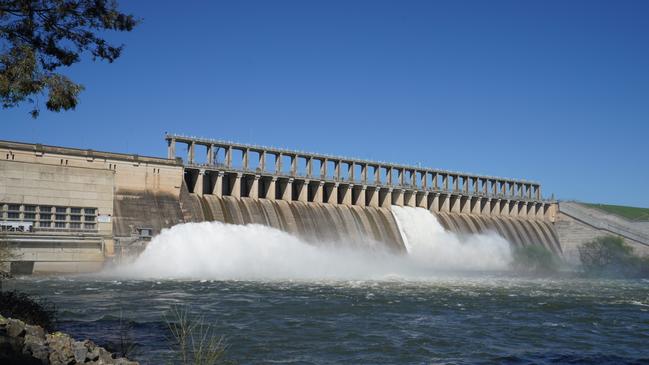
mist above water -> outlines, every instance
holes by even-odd
[[[218,222],[185,223],[164,230],[150,242],[146,249],[135,262],[117,269],[119,275],[141,278],[207,279],[224,280],[301,280],[336,279],[379,280],[389,278],[426,278],[447,271],[505,270],[511,258],[508,242],[496,235],[474,235],[462,238],[444,230],[431,213],[423,209],[392,207],[408,252],[400,255],[388,250],[377,250],[375,244],[367,244],[373,249],[364,249],[338,242],[309,243],[295,236],[273,228],[257,224],[235,225]]]

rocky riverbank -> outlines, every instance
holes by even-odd
[[[140,363],[123,358],[114,358],[113,354],[103,348],[96,345],[91,340],[76,341],[65,333],[57,332],[49,334],[41,327],[27,324],[19,320],[0,316],[0,364],[7,364],[61,365],[82,364],[111,365],[136,365]]]

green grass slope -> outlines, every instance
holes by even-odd
[[[630,220],[637,221],[649,221],[649,208],[644,208],[624,206],[612,205],[600,204],[596,204],[582,203],[583,205],[594,208],[598,209],[607,213],[614,214]]]

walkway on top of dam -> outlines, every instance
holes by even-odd
[[[190,168],[221,171],[229,173],[250,174],[277,178],[313,180],[323,183],[342,183],[369,187],[408,190],[477,196],[487,198],[540,202],[549,201],[542,198],[540,183],[519,179],[518,180],[491,176],[479,175],[376,161],[372,161],[338,156],[231,142],[221,140],[192,137],[176,134],[166,134],[165,139],[168,145],[168,159],[176,158],[176,144],[186,144],[185,167]],[[197,148],[205,149],[202,154],[197,154]]]

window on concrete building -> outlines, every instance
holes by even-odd
[[[55,227],[58,228],[64,228],[66,227],[66,223],[64,222],[55,222]]]
[[[96,217],[94,216],[90,216],[86,215],[84,218],[85,221],[88,222],[94,222]]]
[[[35,212],[36,210],[36,206],[32,205],[25,205],[24,207],[24,211],[29,212]]]
[[[79,223],[70,223],[70,228],[73,229],[79,229],[81,226],[81,224]]]
[[[70,212],[73,214],[80,214],[81,212],[81,208],[72,207],[71,209],[70,207]]]
[[[96,229],[96,224],[92,223],[88,224],[90,223],[85,223],[84,226],[85,229]]]
[[[42,214],[42,212],[47,212],[47,213],[51,212],[51,208],[53,207],[50,206],[41,206],[40,205],[39,210]]]
[[[56,207],[56,213],[65,213],[67,212],[67,208],[65,207]]]
[[[39,227],[43,228],[47,228],[51,227],[51,222],[47,221],[40,221],[39,223]]]
[[[71,215],[70,218],[71,221],[81,221],[81,216],[79,215]]]
[[[94,215],[96,210],[97,209],[91,208],[84,208],[84,211],[86,215]]]
[[[47,221],[51,220],[51,217],[52,215],[48,213],[40,213],[40,220],[43,221]]]
[[[57,214],[55,217],[56,220],[59,221],[65,221],[66,219],[66,215],[63,215]]]
[[[7,219],[19,219],[20,217],[20,213],[16,212],[9,212],[7,217],[9,218]]]
[[[8,206],[8,210],[11,211],[19,211],[20,209],[20,205],[16,204],[9,204]]]
[[[34,220],[36,215],[34,214],[36,213],[24,213],[24,220]]]

